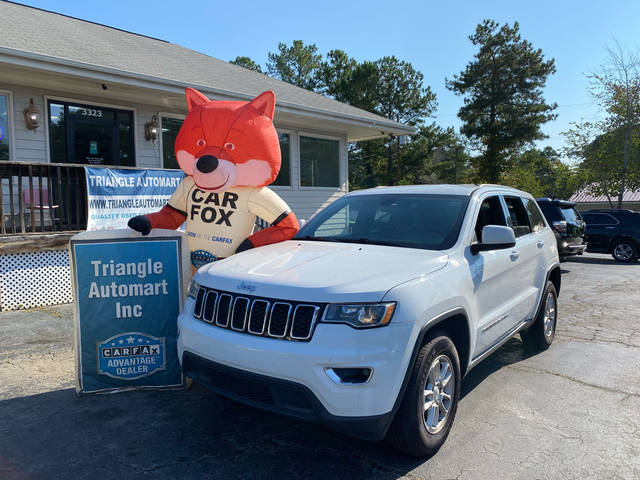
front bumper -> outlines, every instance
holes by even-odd
[[[587,244],[572,244],[563,239],[558,242],[558,252],[560,256],[577,255],[582,255],[587,248]]]
[[[414,323],[391,322],[389,326],[364,330],[356,330],[346,325],[330,324],[318,324],[310,341],[300,342],[262,337],[220,328],[193,318],[193,299],[188,299],[179,318],[178,355],[182,360],[185,373],[212,389],[231,398],[270,410],[314,421],[321,421],[341,430],[338,425],[351,425],[346,429],[355,435],[354,424],[361,422],[362,437],[375,438],[381,427],[385,432],[405,376],[417,334],[414,330]],[[371,368],[373,372],[369,381],[361,384],[338,384],[327,375],[326,368]],[[236,390],[237,385],[245,386]]]
[[[300,384],[293,382],[257,374],[229,367],[206,359],[185,351],[182,360],[184,373],[207,388],[227,397],[256,407],[308,421],[322,423],[336,430],[362,439],[376,441],[383,439],[393,419],[392,411],[382,415],[363,417],[348,417],[331,415],[324,407],[311,390]]]

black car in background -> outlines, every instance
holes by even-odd
[[[585,232],[583,220],[575,208],[575,203],[563,200],[544,198],[535,199],[552,229],[556,237],[558,249],[558,253],[561,258],[572,255],[582,255],[587,247],[584,242],[584,236]]]
[[[587,251],[597,253],[610,253],[616,261],[627,263],[634,261],[639,258],[640,246],[640,212],[635,212],[631,210],[590,210],[581,213],[586,225],[585,239],[587,243]]]

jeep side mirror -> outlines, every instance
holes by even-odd
[[[486,251],[510,248],[515,246],[515,236],[514,232],[510,227],[495,225],[488,225],[482,228],[482,242],[473,243],[470,247],[471,254],[475,255],[481,251]]]

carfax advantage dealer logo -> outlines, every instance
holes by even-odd
[[[112,337],[97,344],[98,370],[99,374],[122,380],[134,380],[149,376],[160,370],[165,370],[166,359],[165,350],[165,339],[152,336],[138,332],[125,332]]]

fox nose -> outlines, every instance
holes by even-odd
[[[205,173],[209,173],[216,169],[219,163],[217,158],[212,155],[205,155],[200,157],[196,163],[196,167],[200,172]]]

